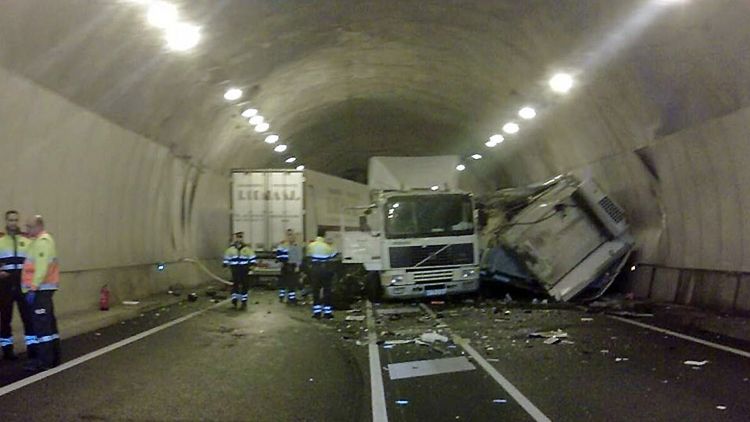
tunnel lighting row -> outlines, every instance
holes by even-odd
[[[574,84],[573,78],[570,74],[564,73],[557,73],[550,78],[548,82],[549,87],[554,93],[562,95],[567,94],[572,88]],[[537,116],[537,112],[535,108],[529,105],[525,105],[517,113],[518,117],[523,120],[532,120]],[[521,126],[516,121],[509,121],[502,126],[502,132],[506,135],[515,135],[520,132]],[[503,134],[497,133],[490,136],[485,143],[485,147],[493,148],[507,140]],[[456,166],[456,171],[463,171],[467,169],[466,164],[462,162]],[[476,161],[483,158],[481,154],[475,153],[469,157]]]
[[[260,113],[258,108],[248,107],[239,114],[244,118],[248,119],[248,123],[254,127],[254,131],[261,134],[266,134],[264,142],[270,145],[275,145],[273,150],[278,153],[285,153],[288,149],[288,145],[284,144],[277,144],[280,139],[279,135],[272,133],[268,133],[270,130],[270,125]],[[223,96],[226,101],[233,102],[241,99],[244,93],[241,88],[231,87],[225,91]],[[285,159],[285,163],[292,164],[296,162],[298,158],[290,156]],[[304,165],[300,165],[296,166],[296,170],[304,170]]]
[[[164,35],[167,47],[171,50],[179,52],[184,52],[192,49],[198,44],[201,38],[200,27],[180,20],[178,10],[176,6],[165,1],[151,0],[130,0],[134,3],[147,7],[146,15],[146,19],[149,24],[164,31]]]

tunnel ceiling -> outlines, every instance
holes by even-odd
[[[167,147],[195,163],[222,171],[234,167],[283,166],[282,155],[275,153],[240,115],[246,104],[259,109],[290,151],[311,168],[361,179],[370,155],[485,154],[475,170],[482,175],[501,179],[503,163],[522,155],[535,155],[551,171],[625,149],[747,105],[750,94],[750,32],[742,29],[750,19],[750,2],[736,0],[556,1],[343,0],[311,1],[232,0],[176,1],[182,19],[201,26],[202,40],[186,54],[166,50],[161,31],[146,24],[146,7],[133,0],[6,0],[0,7],[0,64],[83,107]],[[536,104],[540,113],[521,133],[491,151],[482,144],[525,104]],[[571,71],[577,79],[572,94],[563,98],[550,93],[545,82],[557,70]],[[241,87],[245,94],[239,102],[229,103],[221,97],[229,86]],[[561,165],[557,153],[574,156]]]

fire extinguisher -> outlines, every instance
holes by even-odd
[[[100,310],[104,311],[108,311],[109,309],[109,302],[110,292],[108,289],[106,284],[101,288],[100,293],[100,299],[99,303],[100,307]]]

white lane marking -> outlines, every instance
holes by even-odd
[[[746,358],[750,358],[750,352],[738,349],[712,342],[691,336],[643,323],[616,316],[610,316],[608,317],[625,323],[626,323],[648,329],[665,334],[704,345],[710,347],[738,355]]]
[[[454,342],[459,345],[488,373],[504,390],[508,392],[519,405],[537,422],[550,422],[551,420],[544,414],[511,383],[503,376],[483,357],[472,347],[468,343],[465,339],[457,335],[453,335]],[[419,304],[431,317],[436,318],[436,313],[424,303]]]
[[[69,361],[49,370],[36,374],[0,388],[0,397],[7,394],[76,366],[95,358],[130,344],[170,327],[181,323],[207,311],[223,305],[230,301],[226,300],[208,308],[198,311],[192,313],[157,327],[148,330],[133,336]]]
[[[369,353],[371,396],[371,403],[373,418],[373,422],[388,422],[383,379],[381,369],[381,363],[377,341],[377,337],[374,316],[371,302],[368,300],[366,304],[369,347]]]

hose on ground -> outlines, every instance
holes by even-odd
[[[198,266],[202,271],[208,275],[213,279],[226,285],[232,286],[233,284],[232,282],[222,278],[218,276],[213,273],[202,263],[199,260],[191,258],[184,258],[180,260],[184,262],[189,262],[194,264]]]

